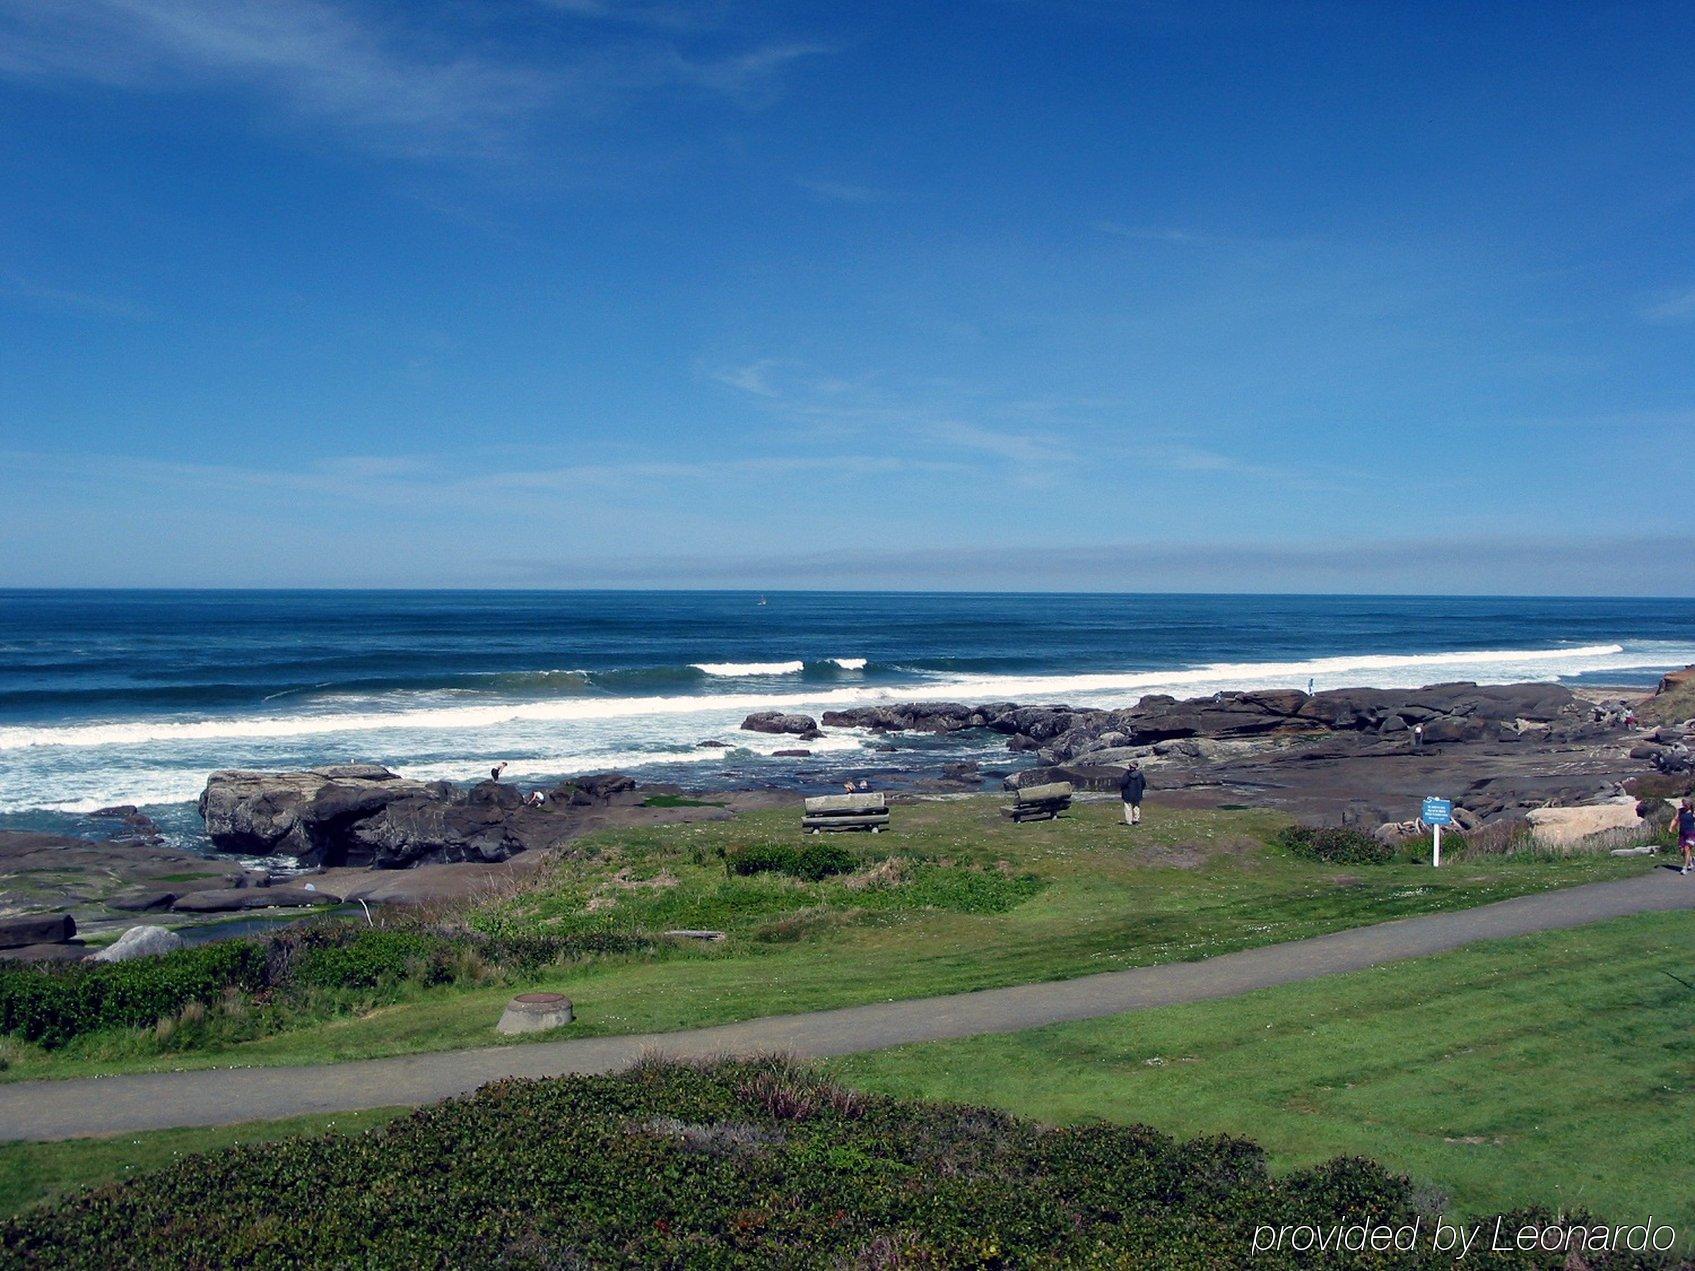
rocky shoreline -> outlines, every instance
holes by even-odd
[[[1461,825],[1474,830],[1578,810],[1572,825],[1610,824],[1639,794],[1660,797],[1694,788],[1692,673],[1677,673],[1653,695],[1573,690],[1558,684],[1442,684],[1416,689],[1260,690],[1185,700],[1153,695],[1120,710],[1050,704],[921,702],[825,712],[821,718],[769,711],[749,716],[743,728],[810,740],[842,727],[879,734],[985,734],[1003,737],[1012,769],[1004,774],[969,762],[942,762],[932,771],[865,772],[897,796],[930,794],[1067,781],[1084,791],[1114,791],[1126,764],[1138,762],[1149,776],[1149,799],[1193,807],[1268,806],[1305,820],[1393,832],[1407,823],[1426,793],[1453,798]],[[427,903],[474,894],[526,874],[573,840],[597,829],[726,819],[739,811],[793,802],[793,791],[740,791],[693,799],[678,785],[642,785],[618,772],[573,779],[539,791],[489,779],[470,786],[412,781],[376,764],[348,764],[290,772],[219,771],[210,776],[198,804],[207,835],[219,852],[288,863],[281,876],[170,848],[135,808],[102,809],[120,831],[108,841],[0,831],[0,915],[68,908],[98,926],[134,912],[169,912],[181,917],[361,900],[371,903]]]

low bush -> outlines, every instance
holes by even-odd
[[[1296,855],[1309,859],[1331,864],[1366,865],[1387,863],[1395,858],[1397,849],[1364,832],[1346,827],[1296,825],[1286,827],[1278,832],[1275,841]]]
[[[346,941],[309,944],[297,952],[291,968],[294,983],[319,988],[368,988],[405,979],[428,985],[452,979],[450,965],[455,946],[454,941],[439,935],[415,931],[369,929]]]
[[[853,871],[860,864],[854,854],[841,846],[829,843],[810,843],[798,848],[780,844],[751,844],[728,855],[728,864],[734,875],[745,876],[773,872],[814,882],[836,875]]]
[[[345,919],[301,923],[260,939],[236,939],[115,964],[89,963],[22,965],[0,962],[0,1032],[54,1049],[82,1035],[107,1029],[148,1027],[180,1014],[189,1004],[215,1005],[235,996],[262,995],[281,1015],[312,993],[394,989],[402,985],[432,986],[495,973],[532,974],[547,966],[592,954],[638,952],[653,947],[647,939],[616,933],[492,936],[466,930],[424,927],[367,927]],[[161,1030],[157,1040],[171,1040],[174,1030]]]
[[[1320,1260],[1292,1249],[1254,1251],[1256,1226],[1432,1223],[1410,1182],[1370,1161],[1348,1157],[1274,1178],[1258,1145],[1228,1135],[1181,1142],[1150,1128],[1093,1124],[1052,1130],[993,1110],[860,1094],[779,1060],[692,1067],[648,1062],[620,1076],[504,1081],[363,1133],[289,1139],[195,1156],[18,1216],[0,1229],[0,1245],[11,1262],[55,1267],[170,1266],[250,1265],[870,1267],[1065,1266],[1301,1267]],[[1325,1254],[1325,1266],[1453,1267],[1453,1254],[1435,1254],[1426,1238],[1412,1253]],[[1509,1255],[1507,1265],[1558,1268],[1563,1253]],[[1631,1265],[1592,1255],[1586,1266]]]
[[[0,966],[0,1031],[49,1047],[58,1046],[81,1034],[107,1028],[151,1026],[161,1017],[175,1015],[191,1002],[216,1002],[230,986],[246,992],[262,987],[266,980],[266,951],[255,941],[230,941],[127,962]]]

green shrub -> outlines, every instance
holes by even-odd
[[[751,844],[732,853],[727,858],[732,872],[740,877],[770,872],[815,882],[837,874],[851,872],[859,863],[853,853],[838,845],[826,843],[809,843],[798,849],[780,844]]]
[[[806,845],[797,852],[793,872],[797,877],[815,882],[834,875],[851,872],[859,864],[853,853],[838,845],[820,842]]]
[[[469,972],[479,975],[503,971],[526,976],[550,965],[596,953],[628,953],[651,949],[652,941],[628,934],[603,932],[563,935],[495,935],[423,925],[375,928],[347,920],[332,919],[297,924],[260,939],[235,939],[116,964],[80,963],[29,966],[0,963],[0,1032],[55,1049],[82,1035],[106,1029],[148,1027],[194,1003],[217,1004],[231,992],[244,996],[264,992],[271,1015],[280,1018],[308,1001],[314,991],[393,989],[405,984],[431,986],[450,982]]]
[[[500,1082],[366,1132],[279,1140],[189,1158],[19,1215],[0,1229],[7,1262],[54,1267],[159,1266],[682,1266],[807,1268],[818,1266],[1064,1266],[1299,1267],[1317,1264],[1309,1254],[1251,1252],[1256,1223],[1410,1224],[1420,1213],[1412,1185],[1373,1162],[1350,1157],[1275,1178],[1256,1144],[1226,1135],[1183,1142],[1146,1127],[1094,1124],[1051,1130],[994,1110],[859,1094],[780,1060],[692,1066],[645,1062],[623,1075]],[[1323,1265],[1453,1267],[1426,1246],[1412,1255],[1329,1254]],[[1517,1257],[1512,1265],[1558,1268],[1564,1255]]]
[[[1296,824],[1286,827],[1277,834],[1276,841],[1296,855],[1309,859],[1331,864],[1366,865],[1387,863],[1395,858],[1396,848],[1380,841],[1371,835],[1351,828],[1330,826],[1309,826]]]
[[[190,1002],[217,1002],[228,986],[249,992],[265,983],[266,961],[264,949],[258,942],[238,940],[175,951],[165,955],[115,963],[77,963],[40,966],[10,966],[0,969],[0,1031],[49,1047],[58,1046],[81,1034],[105,1028],[151,1026],[159,1017],[174,1015]]]
[[[767,872],[772,872],[792,875],[796,872],[798,855],[795,849],[786,845],[757,843],[742,847],[730,853],[727,859],[732,874],[745,877]]]
[[[296,955],[292,968],[292,980],[301,985],[320,988],[367,988],[406,979],[425,984],[441,983],[450,978],[449,963],[454,947],[450,940],[421,932],[367,928],[344,943],[325,943],[306,947]]]

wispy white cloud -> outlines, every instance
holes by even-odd
[[[668,89],[707,92],[749,107],[770,99],[786,66],[825,49],[804,41],[769,42],[714,56],[696,56],[675,36],[651,30],[643,39],[574,42],[546,63],[506,52],[481,28],[454,32],[430,27],[414,16],[380,21],[352,0],[0,0],[0,76],[47,86],[90,83],[123,90],[161,92],[213,87],[241,89],[276,107],[298,123],[327,123],[386,149],[421,155],[493,153],[509,145],[522,124],[553,108],[590,115],[626,105],[643,95]],[[640,18],[642,26],[658,27],[671,6],[598,4],[590,0],[561,0],[560,6],[587,16]]]
[[[7,271],[0,271],[0,298],[11,297],[21,300],[35,307],[98,317],[125,320],[144,320],[153,316],[144,305],[125,298],[47,284],[25,276]]]
[[[562,497],[613,497],[636,502],[664,502],[683,490],[800,476],[851,483],[915,469],[940,473],[958,471],[963,465],[856,453],[702,455],[663,460],[638,459],[522,466],[470,465],[462,455],[351,455],[261,467],[145,458],[110,454],[51,454],[29,451],[0,451],[0,463],[18,472],[29,471],[41,480],[62,479],[85,484],[88,471],[122,471],[137,488],[185,487],[208,494],[219,492],[241,498],[268,492],[305,500],[354,501],[391,507],[464,508],[483,512],[498,500],[537,496],[556,507]]]
[[[712,378],[725,385],[757,396],[774,399],[780,395],[772,380],[772,373],[780,365],[776,360],[766,359],[740,366],[725,368],[712,372]]]
[[[1048,486],[1079,469],[1094,446],[1110,450],[1142,472],[1241,479],[1275,479],[1292,488],[1325,488],[1326,477],[1268,461],[1258,455],[1196,443],[1186,431],[1127,421],[1123,404],[1103,400],[999,395],[936,382],[895,388],[882,377],[841,378],[822,375],[791,359],[767,358],[713,372],[715,381],[754,397],[763,411],[819,434],[854,440],[864,450],[995,468],[1002,477],[1029,486]]]
[[[253,88],[300,119],[330,122],[409,150],[460,150],[485,146],[501,125],[543,103],[552,91],[548,76],[537,69],[475,52],[443,49],[363,20],[354,9],[318,0],[268,0],[260,4],[227,0],[0,0],[0,73],[36,81],[82,81],[136,90],[168,90],[208,84]]]
[[[539,0],[544,6],[582,19],[675,31],[693,30],[716,25],[724,16],[728,4],[697,1],[669,3],[664,0]]]
[[[1675,323],[1695,319],[1695,287],[1687,290],[1666,295],[1641,309],[1640,316],[1647,321],[1654,323]]]
[[[898,196],[893,192],[869,185],[821,179],[803,178],[794,182],[798,187],[821,202],[869,206],[893,202]]]
[[[1127,225],[1112,221],[1098,221],[1095,226],[1098,232],[1115,237],[1144,241],[1190,246],[1203,246],[1229,241],[1214,236],[1176,227],[1155,227]]]
[[[824,44],[807,41],[786,41],[768,44],[728,56],[712,58],[695,58],[679,53],[672,54],[671,64],[679,82],[734,98],[746,106],[757,106],[769,100],[776,90],[778,75],[794,62],[828,53],[831,49]]]
[[[1059,438],[1005,430],[954,420],[936,420],[920,424],[920,430],[923,435],[944,448],[988,455],[1018,465],[1041,467],[1073,460],[1075,456],[1070,446]]]

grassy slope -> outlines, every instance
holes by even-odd
[[[1678,723],[1695,717],[1695,676],[1678,681],[1667,691],[1658,693],[1642,702],[1637,709],[1638,717],[1645,722],[1659,724]]]
[[[403,1109],[378,1109],[349,1113],[302,1117],[224,1127],[168,1130],[128,1136],[47,1143],[0,1143],[0,1215],[7,1215],[75,1189],[117,1180],[164,1165],[175,1158],[234,1145],[323,1132],[351,1133],[379,1125],[402,1113]]]
[[[1228,1131],[1250,1135],[1268,1149],[1275,1167],[1290,1167],[1345,1153],[1364,1154],[1442,1189],[1460,1211],[1473,1214],[1534,1201],[1587,1208],[1616,1222],[1658,1218],[1695,1234],[1695,1052],[1690,1048],[1695,992],[1671,976],[1690,980],[1695,914],[1671,912],[1529,937],[1224,1001],[1168,1008],[1024,1033],[911,1047],[838,1061],[837,1073],[855,1084],[893,1093],[997,1105],[1052,1123],[1096,1119],[1147,1123],[1179,1136]]]
[[[853,897],[799,886],[788,904],[803,906],[810,920],[785,927],[762,899],[756,925],[740,926],[726,901],[750,880],[726,880],[713,850],[759,842],[802,842],[794,815],[784,812],[754,814],[729,822],[610,833],[599,838],[603,859],[562,873],[557,893],[505,908],[508,925],[579,925],[585,871],[603,878],[619,867],[643,878],[663,868],[681,881],[663,892],[628,890],[602,918],[609,925],[730,926],[733,937],[720,946],[686,948],[655,958],[610,958],[545,974],[536,985],[568,993],[578,1005],[573,1035],[670,1030],[765,1015],[1067,977],[1120,967],[1186,959],[1419,913],[1477,905],[1508,896],[1638,872],[1646,865],[1603,857],[1556,860],[1486,858],[1433,872],[1421,864],[1338,868],[1299,860],[1259,842],[1279,821],[1255,812],[1187,812],[1153,806],[1136,832],[1119,825],[1117,804],[1081,804],[1065,820],[1014,827],[997,814],[1000,799],[984,798],[896,808],[894,831],[876,836],[843,836],[860,852],[903,853],[1029,870],[1048,884],[1033,898],[1002,914],[876,907],[855,914]],[[341,1019],[222,1049],[162,1053],[144,1038],[102,1039],[55,1054],[15,1050],[5,1079],[231,1064],[296,1064],[497,1043],[492,1026],[512,988],[422,990],[360,1018]]]

